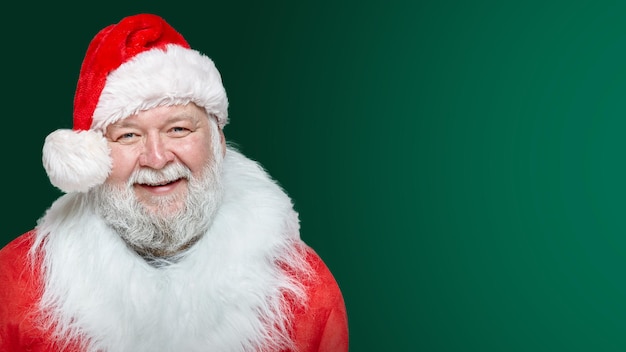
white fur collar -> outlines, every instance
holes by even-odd
[[[287,263],[297,270],[306,270],[306,263],[299,257],[295,244],[299,239],[299,223],[290,199],[269,177],[260,166],[229,147],[224,164],[224,201],[211,228],[180,262],[163,268],[153,268],[127,248],[121,240],[95,213],[86,193],[66,194],[56,201],[39,223],[36,247],[43,249],[45,288],[41,303],[53,317],[61,340],[71,337],[85,341],[85,336],[90,337],[86,349],[90,351],[140,352],[145,351],[258,351],[262,345],[271,350],[279,350],[291,342],[284,334],[289,315],[281,299],[283,291],[304,300],[302,287],[277,266],[277,262]]]

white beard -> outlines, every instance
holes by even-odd
[[[276,351],[293,347],[289,334],[291,311],[285,303],[285,297],[294,302],[305,304],[306,294],[301,282],[295,279],[310,276],[310,270],[302,254],[298,219],[289,198],[258,164],[229,148],[223,163],[223,200],[209,227],[197,242],[177,261],[161,267],[154,267],[138,256],[96,212],[94,202],[89,193],[71,193],[58,198],[37,225],[37,238],[30,254],[43,260],[42,274],[45,286],[39,307],[44,329],[53,329],[60,343],[81,343],[87,352],[123,352]]]
[[[199,178],[193,178],[190,170],[182,164],[171,164],[162,170],[140,169],[132,175],[124,188],[104,184],[90,191],[95,201],[96,211],[122,238],[134,250],[154,265],[164,265],[182,255],[183,250],[194,243],[207,231],[220,204],[223,194],[221,181],[222,163],[221,150],[218,150]],[[149,210],[137,200],[133,190],[133,183],[157,183],[167,180],[174,180],[180,178],[188,179],[188,188],[184,201],[172,197],[160,197],[154,210]],[[176,212],[159,212],[159,209],[165,209],[170,202],[185,202],[183,206]]]

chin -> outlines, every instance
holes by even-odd
[[[157,217],[164,218],[172,218],[177,216],[183,211],[184,207],[184,201],[171,201],[169,202],[151,203],[149,204],[141,203],[147,212],[152,215]]]
[[[167,217],[182,211],[185,206],[187,195],[186,189],[184,192],[178,192],[174,194],[162,195],[149,195],[151,194],[136,195],[139,202],[149,213],[156,215],[161,215]]]

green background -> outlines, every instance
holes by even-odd
[[[4,125],[2,178],[8,207],[3,213],[2,245],[31,228],[59,193],[50,185],[40,162],[43,140],[52,130],[71,127],[72,98],[80,64],[90,38],[101,28],[135,12],[153,12],[164,16],[194,47],[212,57],[221,72],[229,97],[231,122],[224,132],[249,157],[261,162],[293,198],[302,220],[302,237],[323,256],[343,290],[350,320],[351,351],[626,351],[626,169],[624,160],[626,120],[626,3],[618,1],[355,1],[205,2],[201,7],[189,2],[103,2],[81,8],[52,4],[14,3],[6,7],[2,24]]]

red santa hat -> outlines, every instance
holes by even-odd
[[[101,30],[90,43],[81,68],[74,99],[73,128],[56,130],[47,136],[43,148],[43,165],[52,184],[65,192],[84,192],[104,182],[111,171],[112,163],[108,146],[104,133],[108,125],[138,112],[159,106],[193,103],[206,109],[207,113],[214,116],[222,128],[228,121],[228,101],[219,73],[211,59],[190,47],[182,36],[159,16],[148,14],[140,14],[124,18],[119,23],[111,25]]]

